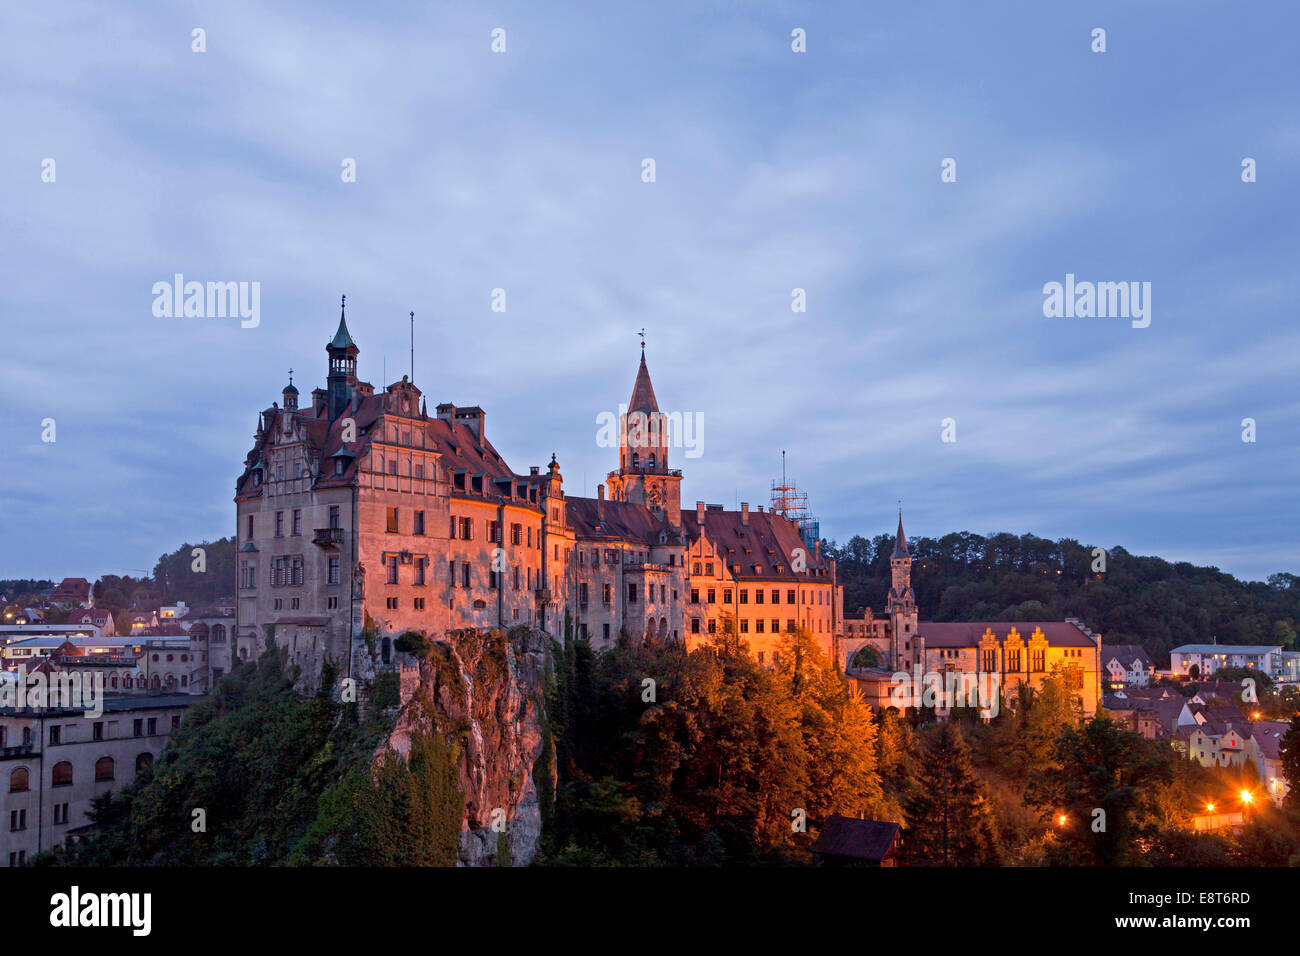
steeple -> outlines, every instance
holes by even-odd
[[[630,412],[638,411],[647,413],[658,412],[659,408],[650,378],[645,358],[644,345],[643,340],[640,363],[628,408]]]
[[[334,338],[326,346],[329,362],[327,382],[329,419],[334,419],[343,414],[350,402],[357,384],[356,371],[356,361],[359,349],[353,341],[346,325],[345,315],[346,295],[341,300],[340,322]]]
[[[898,526],[896,537],[896,541],[891,558],[910,558],[910,555],[906,538],[904,532],[900,507],[899,512]]]

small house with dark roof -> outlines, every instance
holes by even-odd
[[[825,866],[876,866],[897,867],[901,831],[898,823],[863,819],[833,815],[826,819],[812,847],[812,851]]]

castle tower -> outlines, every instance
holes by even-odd
[[[891,666],[899,670],[909,670],[917,660],[917,613],[915,595],[910,582],[911,559],[903,527],[900,508],[898,526],[895,545],[890,558],[891,584],[887,600],[887,609],[890,619]]]
[[[640,363],[626,412],[620,415],[619,446],[619,470],[609,473],[607,480],[611,500],[643,504],[657,514],[665,517],[674,526],[680,526],[680,471],[669,469],[668,452],[670,437],[667,415],[660,411],[646,364],[643,340]]]
[[[347,409],[358,381],[356,374],[356,360],[359,350],[351,338],[345,322],[345,296],[342,296],[340,322],[335,336],[326,347],[329,358],[329,368],[327,380],[328,404],[328,416],[331,420],[339,417]]]

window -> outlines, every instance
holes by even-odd
[[[741,589],[739,593],[739,603],[744,605],[749,603],[749,594],[748,589]]]
[[[779,589],[771,589],[771,602],[774,606],[780,603],[780,593]]]
[[[792,633],[796,632],[797,624],[795,619],[787,619],[787,632]]]
[[[283,511],[277,511],[275,517],[275,537],[282,537],[284,530],[284,515]]]
[[[511,525],[511,544],[515,546],[521,545],[522,541],[522,525],[517,523]]]
[[[462,586],[466,588],[471,588],[471,566],[469,562],[464,562],[462,565]]]
[[[340,582],[340,558],[331,556],[328,560],[328,570],[327,583],[331,585],[338,585]]]
[[[723,589],[723,603],[728,605],[732,603],[732,589]]]
[[[452,515],[449,519],[449,539],[457,539],[458,518]]]
[[[246,519],[246,538],[250,540],[254,537],[254,516],[250,514]]]
[[[61,727],[57,725],[51,725],[49,728],[49,743],[52,745],[58,745],[61,741]]]
[[[1031,650],[1031,670],[1040,672],[1045,670],[1045,649],[1041,648]]]
[[[157,732],[157,718],[147,718],[147,731],[149,735],[155,735]]]
[[[390,506],[387,510],[387,525],[386,529],[387,533],[398,533],[399,529],[398,518],[398,508]]]
[[[714,572],[714,567],[713,562],[705,562],[705,574],[708,576],[712,576]]]
[[[421,536],[425,534],[425,511],[415,511],[413,519],[413,534]]]
[[[250,589],[255,587],[255,566],[247,561],[240,561],[240,587],[244,589]]]
[[[1012,671],[1020,671],[1020,664],[1021,654],[1019,649],[1007,650],[1007,670]]]
[[[10,777],[9,792],[25,792],[29,790],[29,771],[25,768],[17,768],[11,772]]]
[[[55,825],[66,825],[68,822],[68,814],[69,804],[65,802],[53,805]]]
[[[690,603],[695,604],[699,603],[699,588],[692,588],[691,591]]]
[[[469,517],[462,517],[460,520],[460,538],[464,540],[473,540],[473,519]]]
[[[691,618],[691,631],[694,635],[700,633],[700,620],[697,618]]]
[[[332,504],[329,508],[329,529],[341,529],[341,523],[340,506]]]
[[[749,632],[749,620],[744,618],[740,619],[740,633],[744,634]]]
[[[390,585],[394,585],[398,584],[398,555],[389,555],[385,558],[385,562],[387,569],[387,578],[386,583]]]
[[[422,556],[414,558],[414,585],[425,585],[425,573],[427,558]],[[417,599],[422,602],[424,599]]]
[[[415,610],[425,610],[425,598],[421,597],[413,598],[413,606]]]
[[[10,826],[10,831],[18,831],[26,829],[26,809],[11,811]]]
[[[787,594],[786,603],[792,605],[796,603],[796,594],[795,590],[791,589],[787,590]]]
[[[707,603],[711,604],[715,603],[716,591],[714,588],[708,588],[707,591]]]
[[[763,589],[757,588],[755,591],[755,603],[759,605],[764,604],[764,599],[765,593]]]
[[[981,654],[981,669],[985,671],[994,671],[996,668],[996,649],[984,649]]]
[[[52,786],[56,787],[65,786],[71,786],[73,783],[73,768],[71,762],[63,761],[54,765],[52,772]]]
[[[712,619],[708,619],[708,633],[712,634],[716,633],[716,620]]]
[[[114,759],[108,755],[97,759],[95,766],[95,781],[110,781],[114,779]]]
[[[637,584],[633,583],[628,583],[628,603],[637,603]]]
[[[397,476],[397,467],[398,463],[395,456],[388,464],[388,475]]]
[[[607,582],[602,585],[602,602],[606,605],[610,605],[612,598],[612,585]]]
[[[92,741],[102,741],[104,738],[104,725],[102,721],[98,721],[93,724],[92,729]]]
[[[765,621],[762,619],[757,619],[755,623],[756,633],[765,633]]]
[[[771,619],[771,632],[775,634],[780,632],[780,623],[779,619]]]
[[[343,475],[345,467],[344,459],[340,457],[336,457],[334,460],[334,472],[335,476],[339,476]]]
[[[143,719],[135,719],[133,722],[133,736],[138,737],[143,736],[143,730],[144,724]]]
[[[301,522],[302,514],[301,509],[294,509],[292,513],[292,535],[301,535]]]

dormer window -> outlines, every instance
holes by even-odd
[[[335,467],[334,474],[337,476],[342,476],[345,469],[345,464],[343,458],[335,458]]]

